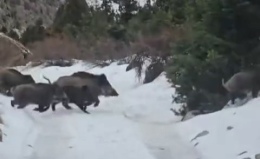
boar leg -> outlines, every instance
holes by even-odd
[[[86,110],[88,105],[89,107],[93,102],[88,101],[83,104],[83,109]]]
[[[94,102],[95,102],[94,107],[97,107],[98,106],[100,102],[98,98],[96,98]]]
[[[62,105],[67,109],[72,109],[68,104],[68,102],[62,102]]]
[[[68,104],[67,102],[62,102],[62,105],[67,109],[72,109]],[[52,105],[51,106],[53,111],[57,110],[56,109],[56,104],[59,104],[57,103],[52,103]]]
[[[234,92],[232,93],[231,93],[230,97],[231,95],[232,104],[236,103],[235,102],[235,100],[236,98],[243,99],[248,95],[246,93],[238,92]]]
[[[252,97],[255,98],[259,95],[258,94],[259,89],[255,87],[252,89]]]
[[[26,104],[22,103],[23,104],[18,104],[20,105],[16,108],[20,109],[24,109],[22,108],[26,107]]]
[[[56,109],[56,107],[55,107],[57,103],[52,103],[51,107],[52,105],[52,110],[55,111]]]
[[[15,100],[11,100],[11,106],[14,107],[17,103],[16,104]]]
[[[38,106],[39,112],[43,113],[42,112],[48,111],[47,110],[49,109],[50,105],[47,106],[41,105]]]
[[[39,107],[37,107],[32,110],[36,111],[39,111]]]
[[[236,96],[235,93],[230,93],[230,96],[229,94],[231,101],[232,105],[236,104],[235,103]]]
[[[84,107],[87,108],[85,107],[90,106],[93,102],[88,101],[84,103]]]
[[[32,110],[36,111],[43,112],[48,110],[50,106],[48,106],[38,105],[38,107]]]
[[[75,103],[82,111],[88,114],[91,114],[86,110],[86,106],[85,108],[84,104]]]

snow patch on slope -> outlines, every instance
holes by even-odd
[[[260,120],[259,114],[260,110],[260,98],[258,98],[250,101],[243,106],[237,108],[233,108],[225,109],[221,111],[217,112],[211,114],[198,116],[192,119],[179,124],[178,125],[178,130],[182,137],[186,139],[186,142],[189,142],[197,146],[195,146],[198,151],[202,153],[203,157],[210,159],[241,159],[246,157],[250,157],[254,158],[254,155],[260,153],[260,141],[259,143],[260,135],[260,130],[258,127]],[[197,135],[208,130],[208,134],[204,135],[195,139],[193,138]]]

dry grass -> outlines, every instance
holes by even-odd
[[[163,30],[159,33],[154,35],[146,36],[140,36],[135,42],[131,44],[131,49],[132,47],[133,52],[140,53],[144,53],[154,57],[166,57],[170,55],[171,51],[172,44],[173,44],[182,39],[186,36],[184,28],[180,27],[177,27],[173,29],[165,29]]]
[[[104,60],[119,59],[124,57],[130,54],[129,49],[123,42],[116,41],[112,39],[108,38],[103,38],[94,40],[84,41],[77,42],[64,35],[52,35],[42,41],[39,41],[32,43],[27,44],[27,47],[35,54],[29,58],[28,57],[28,61],[38,62],[48,60],[58,60],[62,59],[65,60],[78,59],[90,61]]]
[[[29,43],[25,46],[30,49],[34,56],[29,56],[28,60],[24,60],[19,52],[19,50],[7,43],[0,41],[0,57],[2,61],[0,66],[14,66],[23,65],[29,62],[33,62],[33,64],[38,65],[42,63],[42,61],[49,60],[64,60],[79,59],[94,62],[98,60],[102,61],[105,60],[118,60],[130,55],[136,54],[147,57],[158,57],[166,58],[170,55],[171,49],[171,44],[181,39],[184,35],[183,28],[179,28],[175,29],[165,29],[161,32],[155,35],[145,36],[141,36],[134,41],[128,45],[121,41],[119,41],[109,38],[101,38],[91,39],[83,41],[81,40],[80,42],[73,40],[61,33],[57,33],[55,34],[50,31],[47,37],[42,41],[38,41],[31,43]],[[131,67],[137,69],[137,74],[140,74],[143,63],[144,58],[135,62],[131,61],[134,63]],[[134,59],[134,61],[138,58]]]
[[[83,59],[87,59],[104,60],[113,60],[120,59],[127,56],[132,54],[131,50],[130,49],[126,44],[121,41],[117,41],[110,38],[99,38],[101,39],[97,39],[89,41],[81,41],[80,46],[82,48],[83,52]]]
[[[47,38],[42,41],[38,41],[33,43],[29,43],[27,46],[33,53],[34,55],[29,57],[28,60],[31,61],[51,60],[55,60],[62,59],[68,60],[74,58],[79,59],[81,56],[81,51],[75,42],[74,42],[67,37],[60,35],[62,36],[50,37]]]

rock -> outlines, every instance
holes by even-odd
[[[244,151],[238,154],[238,156],[240,156],[248,152],[246,151]]]
[[[205,130],[201,132],[192,139],[191,141],[195,140],[200,137],[202,137],[209,134],[209,131]]]
[[[232,126],[228,126],[227,129],[228,130],[232,130],[234,128]]]
[[[200,143],[198,142],[193,146],[195,147]]]
[[[145,77],[143,83],[144,84],[150,83],[151,82],[155,80],[164,70],[164,64],[163,62],[158,60],[159,61],[155,61],[148,66],[145,72]]]

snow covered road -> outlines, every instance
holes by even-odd
[[[96,108],[92,107],[88,107],[89,115],[82,112],[77,107],[73,105],[73,110],[66,110],[61,105],[57,105],[57,110],[53,113],[51,109],[41,114],[32,110],[35,106],[31,105],[22,110],[18,110],[10,107],[10,102],[11,98],[4,97],[0,97],[4,101],[2,106],[3,116],[9,124],[4,130],[7,135],[0,147],[0,155],[7,159],[85,159],[89,158],[94,159],[199,159],[199,154],[189,145],[182,141],[174,127],[174,123],[179,119],[168,109],[172,107],[171,100],[171,95],[174,91],[167,82],[166,78],[162,75],[152,83],[144,85],[140,85],[135,79],[134,71],[125,72],[126,65],[119,66],[114,64],[104,68],[97,68],[90,69],[80,63],[74,66],[61,68],[60,67],[34,68],[22,72],[24,73],[31,73],[36,81],[46,82],[42,77],[43,73],[52,81],[63,75],[71,74],[73,72],[83,70],[98,74],[105,73],[113,87],[121,94],[118,97],[100,98],[101,104]],[[10,152],[9,148],[16,144],[14,152]]]
[[[40,127],[38,137],[32,145],[32,154],[31,158],[42,159],[50,158],[57,159],[70,159],[74,158],[79,159],[84,159],[90,157],[96,159],[100,159],[107,158],[111,159],[115,158],[136,159],[157,159],[196,159],[198,155],[193,148],[183,142],[178,134],[174,131],[174,127],[170,125],[150,124],[145,124],[132,121],[119,114],[108,114],[110,113],[103,114],[99,112],[92,111],[91,115],[86,115],[79,111],[69,112],[66,110],[59,110],[55,113],[49,112],[38,117]]]

